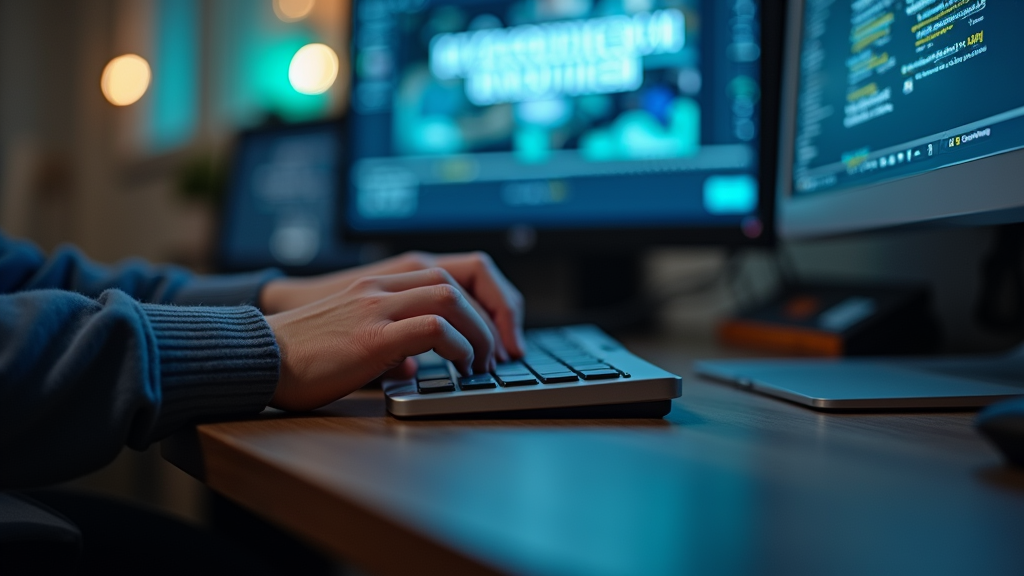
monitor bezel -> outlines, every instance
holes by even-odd
[[[654,245],[724,246],[773,246],[776,238],[775,182],[778,162],[775,147],[765,143],[778,142],[778,111],[781,73],[782,31],[785,20],[786,0],[760,0],[761,15],[760,106],[761,130],[758,151],[759,208],[757,213],[764,229],[758,238],[747,237],[738,226],[723,227],[715,226],[577,227],[556,229],[540,227],[521,227],[489,229],[462,229],[455,231],[379,231],[357,230],[348,226],[346,216],[349,206],[350,179],[346,178],[341,189],[344,196],[338,204],[338,227],[346,241],[385,243],[394,250],[414,249],[440,251],[475,249],[510,253],[627,252]],[[346,122],[346,155],[353,149],[355,137],[354,122]],[[355,86],[354,47],[349,44],[349,89]],[[353,25],[357,0],[349,3],[349,26]],[[531,237],[528,245],[517,244],[513,237],[521,238],[524,233]],[[351,160],[347,156],[344,165],[351,167]]]
[[[1009,151],[887,181],[793,198],[793,166],[799,86],[799,69],[805,0],[792,0],[785,23],[778,153],[776,213],[776,232],[782,240],[839,236],[884,229],[971,225],[990,225],[1024,221],[1024,149]],[[947,192],[965,189],[984,190],[984,194],[958,194]]]

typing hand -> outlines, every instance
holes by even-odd
[[[313,278],[284,278],[267,283],[260,298],[260,304],[265,313],[272,314],[298,308],[343,292],[363,277],[380,276],[425,270],[436,267],[446,270],[468,301],[483,319],[495,341],[495,354],[498,360],[505,361],[513,357],[520,357],[525,353],[522,331],[523,297],[498,269],[488,255],[481,252],[446,255],[437,255],[420,252],[411,252],[373,264]]]
[[[432,350],[452,362],[463,375],[493,369],[498,348],[492,323],[445,268],[436,267],[411,272],[356,278],[340,291],[309,304],[266,317],[276,337],[282,356],[281,376],[270,405],[289,410],[307,410],[332,402],[386,373],[393,377],[411,377],[416,369],[412,356]],[[474,286],[486,285],[483,279],[463,271]],[[519,334],[518,316],[506,316],[504,322],[515,321],[512,327]],[[511,311],[521,309],[521,302],[502,304]],[[484,288],[481,293],[491,295],[487,290],[496,288]]]

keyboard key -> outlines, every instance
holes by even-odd
[[[499,364],[495,370],[495,374],[500,375],[527,375],[531,373],[524,365],[518,362],[509,362],[511,363]]]
[[[562,351],[575,350],[579,350],[580,348],[574,344],[563,341],[539,341],[538,346],[547,351],[564,350]]]
[[[447,366],[431,366],[433,367],[420,368],[417,373],[417,380],[423,381],[427,380],[449,379],[451,376]]]
[[[525,374],[521,375],[498,375],[498,378],[501,382],[503,386],[510,387],[534,385],[538,383],[535,377],[531,374]]]
[[[529,366],[534,372],[541,373],[565,372],[568,368],[564,365],[559,363],[546,363],[544,364],[529,364]]]
[[[571,355],[559,355],[558,359],[563,362],[570,364],[579,364],[600,362],[597,358],[588,354],[573,354]]]
[[[478,374],[461,378],[459,381],[460,388],[464,390],[470,390],[495,388],[497,385],[493,377],[488,374]]]
[[[595,370],[601,370],[612,369],[609,365],[602,363],[588,363],[586,364],[571,364],[570,366],[573,370],[578,372],[582,371]]]
[[[567,371],[562,372],[558,372],[544,373],[540,374],[541,381],[546,384],[555,383],[560,383],[577,381],[578,377],[575,373]]]
[[[595,370],[581,370],[580,373],[584,380],[592,380],[601,379],[618,378],[620,374],[618,371],[610,369],[599,369]]]
[[[577,343],[566,340],[561,340],[557,341],[552,341],[544,343],[541,346],[546,350],[552,351],[555,350],[582,350],[582,347],[577,344]]]
[[[455,392],[455,387],[451,379],[445,378],[446,379],[429,380],[417,382],[418,390],[421,394],[426,394],[444,392]]]

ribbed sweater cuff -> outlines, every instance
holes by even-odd
[[[251,306],[223,307],[185,307],[143,304],[143,308],[156,340],[159,353],[161,400],[160,415],[152,435],[154,441],[190,421],[234,415],[258,414],[272,398],[279,375],[280,354],[273,334],[263,315]]]
[[[189,280],[171,299],[171,303],[181,305],[208,306],[224,306],[257,305],[259,300],[259,295],[264,285],[268,282],[283,275],[282,271],[275,269],[268,269],[252,273],[225,275],[197,276]]]

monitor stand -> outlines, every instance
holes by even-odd
[[[592,323],[611,333],[642,329],[651,325],[654,311],[645,298],[645,277],[642,253],[638,251],[608,254],[508,255],[496,256],[497,264],[523,294],[527,304],[526,324],[531,328],[584,323]]]
[[[934,358],[873,358],[703,361],[695,364],[695,372],[699,375],[822,410],[966,409],[977,408],[1011,397],[1024,395],[1024,345],[1005,355]]]

